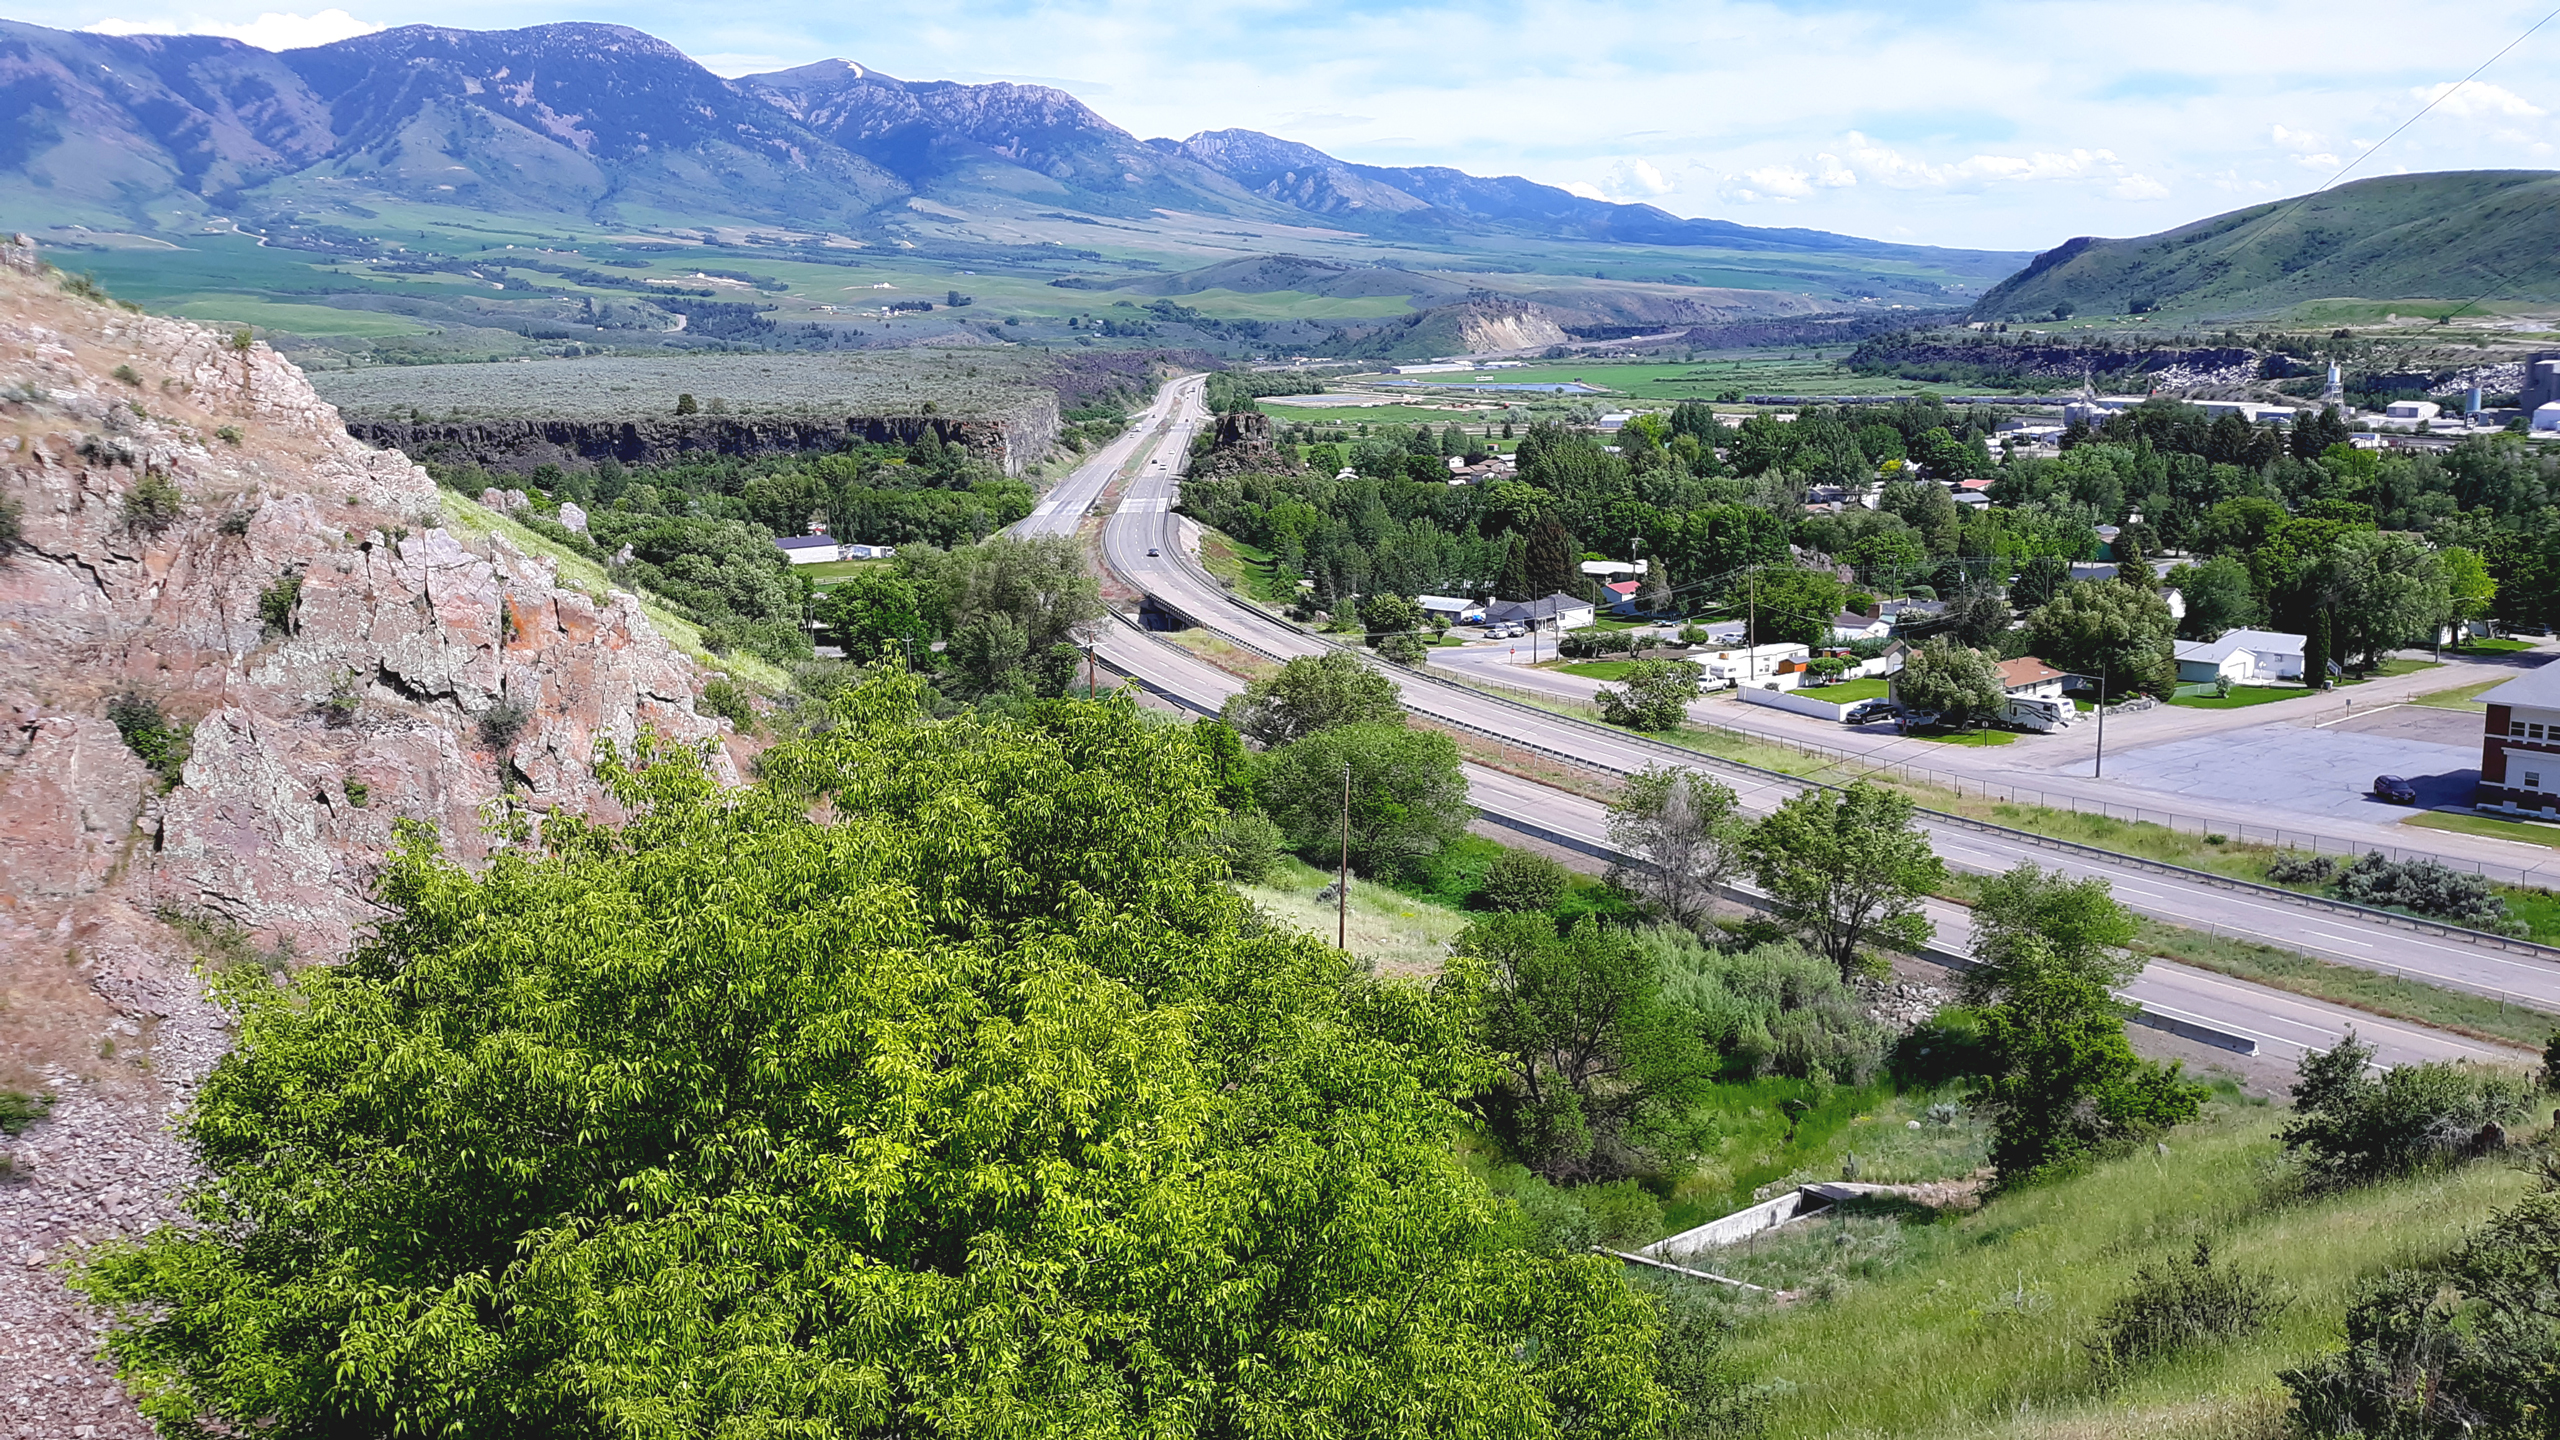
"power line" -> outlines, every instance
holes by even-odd
[[[2560,14],[2560,8],[2555,8],[2510,41],[2461,80],[2437,96],[2383,138],[2341,167],[2314,190],[2296,198],[2269,218],[2262,227],[2262,234],[2310,199],[2325,191],[2447,100],[2481,75],[2487,69]]]

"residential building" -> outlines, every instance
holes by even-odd
[[[2013,697],[2062,700],[2068,675],[2036,657],[2029,656],[2000,663],[1997,667],[2006,694]]]
[[[1649,560],[1637,559],[1631,562],[1609,561],[1584,561],[1579,564],[1580,573],[1591,576],[1622,577],[1631,575],[1642,576],[1649,573]]]
[[[1607,597],[1612,613],[1620,616],[1631,617],[1638,615],[1637,596],[1641,582],[1629,580],[1610,582],[1601,587]]]
[[[774,543],[792,565],[830,563],[843,558],[841,552],[843,548],[835,538],[824,535],[804,535],[776,539]]]
[[[1460,597],[1421,595],[1416,597],[1417,605],[1433,620],[1448,624],[1462,624],[1480,622],[1485,618],[1485,607],[1479,602]]]
[[[1811,656],[1808,647],[1800,644],[1767,643],[1754,647],[1735,647],[1708,653],[1692,652],[1687,658],[1701,665],[1704,678],[1710,685],[1775,685],[1782,689],[1796,689],[1803,677],[1802,662]]]
[[[1831,621],[1831,635],[1834,642],[1843,644],[1859,640],[1884,639],[1891,633],[1892,623],[1881,615],[1867,615],[1854,612],[1841,612]]]
[[[2232,630],[2212,641],[2175,643],[2173,650],[2180,684],[2199,684],[2228,679],[2235,683],[2263,683],[2281,679],[2302,679],[2304,672],[2305,635],[2249,629]]]
[[[2480,698],[2487,708],[2480,773],[2473,800],[2475,807],[2551,817],[2560,807],[2560,664],[2546,664],[2486,692]]]
[[[1559,592],[1534,601],[1523,602],[1503,601],[1487,606],[1484,617],[1491,622],[1533,625],[1538,628],[1561,631],[1588,627],[1596,620],[1596,609],[1593,603]]]

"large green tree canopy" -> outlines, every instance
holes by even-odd
[[[825,733],[769,751],[756,787],[724,793],[683,753],[606,769],[637,817],[621,828],[554,819],[541,848],[466,873],[415,831],[387,867],[380,932],[344,965],[234,984],[240,1044],[206,1083],[190,1125],[206,1164],[196,1221],[100,1256],[82,1282],[118,1315],[113,1347],[163,1433],[298,1436],[1636,1436],[1660,1418],[1652,1312],[1603,1259],[1529,1252],[1451,1144],[1457,1097],[1491,1075],[1451,1001],[1366,977],[1340,952],[1254,921],[1201,841],[1219,816],[1201,747],[1122,702],[1048,702],[1018,720],[920,718],[920,681],[884,674],[843,696]]]

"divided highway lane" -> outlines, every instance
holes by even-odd
[[[1168,421],[1179,434],[1179,442],[1170,448],[1159,446],[1146,465],[1149,472],[1178,465],[1206,412],[1201,400],[1207,377],[1184,377],[1165,386],[1153,402],[1131,419],[1128,429],[1054,487],[1030,515],[1007,531],[1018,537],[1074,534],[1086,513],[1133,454],[1169,435]]]

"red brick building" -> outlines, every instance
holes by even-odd
[[[2475,807],[2560,819],[2560,661],[2544,665],[2488,691],[2481,697],[2487,709],[2480,774],[2473,801]]]

